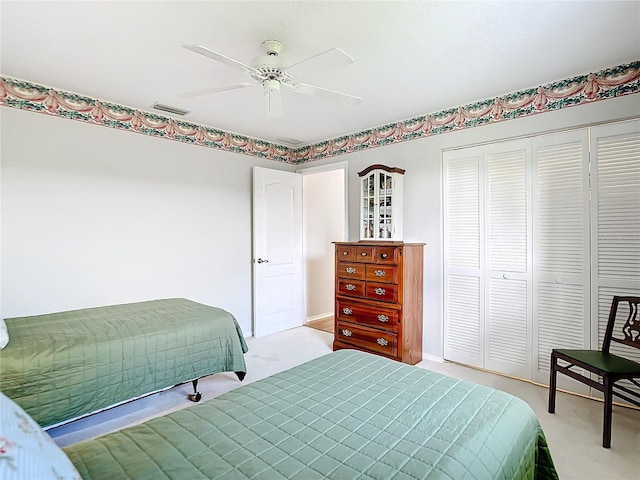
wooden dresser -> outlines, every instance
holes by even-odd
[[[356,242],[335,242],[335,270],[336,274],[335,293],[335,324],[333,349],[353,348],[374,353],[412,365],[422,360],[423,304],[423,244],[376,241],[372,242],[360,241]]]

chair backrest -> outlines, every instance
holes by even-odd
[[[632,296],[614,296],[612,303],[602,348],[602,352],[609,352],[612,341],[632,347],[640,349],[640,315],[639,313],[640,297]]]

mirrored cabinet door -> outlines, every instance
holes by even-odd
[[[389,167],[382,165],[374,165],[358,173],[361,178],[361,207],[360,240],[402,240],[402,183],[404,170],[394,167]]]
[[[361,219],[361,230],[360,239],[372,239],[374,230],[375,206],[376,201],[375,196],[374,179],[373,175],[368,175],[362,178],[361,193],[362,191],[361,200],[362,204]]]

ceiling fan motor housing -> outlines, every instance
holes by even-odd
[[[254,58],[251,62],[251,67],[257,70],[260,73],[252,75],[254,79],[262,82],[265,87],[269,88],[267,81],[272,81],[285,82],[290,81],[293,77],[285,72],[292,63],[284,57],[278,56],[284,46],[279,41],[273,40],[266,40],[262,43],[264,44],[267,54]],[[277,90],[280,89],[278,84]]]

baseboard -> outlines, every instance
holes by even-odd
[[[444,359],[442,357],[426,354],[423,353],[422,358],[424,360],[431,361],[437,363],[444,363]]]
[[[307,317],[306,322],[314,321],[329,318],[334,316],[333,312],[329,312],[331,313],[326,313],[318,315],[313,316],[311,317]]]

